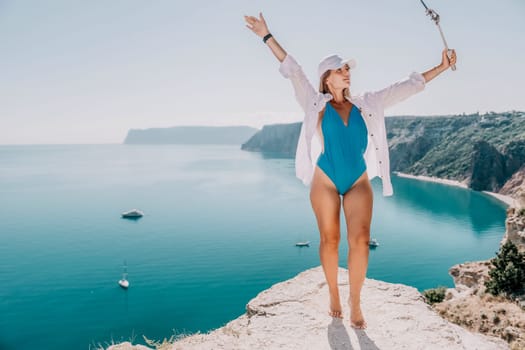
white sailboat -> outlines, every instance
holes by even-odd
[[[122,288],[127,289],[129,286],[129,282],[127,279],[127,265],[125,261],[124,264],[124,271],[122,275],[122,279],[119,280],[118,283]]]

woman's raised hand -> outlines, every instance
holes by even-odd
[[[287,55],[286,51],[281,47],[274,37],[270,35],[266,22],[261,12],[259,14],[259,18],[251,16],[244,16],[246,23],[246,27],[248,28],[261,38],[263,38],[268,35],[268,37],[264,42],[271,50],[275,57],[282,63]]]
[[[456,64],[457,56],[456,58],[456,53],[454,49],[450,50],[450,58],[447,53],[447,49],[445,47],[442,52],[442,60],[441,65],[444,69],[448,69],[450,66],[454,66]]]
[[[263,37],[268,34],[269,34],[269,31],[267,25],[263,16],[261,12],[259,14],[259,18],[251,16],[244,16],[246,23],[247,21],[246,27],[253,31],[255,34],[262,38]]]

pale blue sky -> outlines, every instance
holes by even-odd
[[[301,121],[303,116],[295,100],[290,83],[279,74],[277,61],[261,40],[245,27],[243,15],[263,12],[274,36],[303,66],[307,74],[316,85],[316,66],[322,57],[332,53],[353,57],[359,62],[352,76],[352,94],[381,88],[407,76],[412,71],[422,72],[440,63],[442,45],[437,28],[426,15],[419,0],[270,1],[148,1],[144,0],[40,1],[0,1],[0,144],[81,143],[121,143],[129,128],[170,127],[180,125],[244,125],[260,127],[265,124]],[[457,72],[447,71],[428,84],[424,91],[386,111],[386,115],[434,115],[494,111],[525,110],[525,96],[523,92],[525,52],[525,0],[485,1],[426,0],[427,4],[441,15],[441,24],[450,47],[455,48],[458,56]]]

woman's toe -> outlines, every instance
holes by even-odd
[[[353,322],[351,322],[351,326],[354,328],[359,329],[366,329],[367,327],[367,325],[365,321],[364,321],[357,324]]]
[[[328,313],[331,317],[342,318],[341,313],[341,311],[332,311],[334,310],[328,312]]]

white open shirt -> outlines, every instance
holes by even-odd
[[[382,180],[383,196],[393,196],[393,189],[390,176],[389,152],[387,140],[384,109],[393,105],[424,89],[425,85],[425,80],[422,74],[417,72],[412,72],[407,78],[378,91],[364,93],[360,95],[347,97],[347,99],[359,109],[365,122],[368,132],[368,144],[364,155],[369,179],[379,176]],[[319,113],[334,96],[321,93],[314,88],[305,75],[301,67],[289,53],[280,64],[279,71],[284,77],[290,79],[294,88],[296,98],[305,113],[304,120],[301,129],[296,152],[295,163],[296,176],[308,187],[311,183],[315,167],[322,150],[320,135],[316,132]]]

